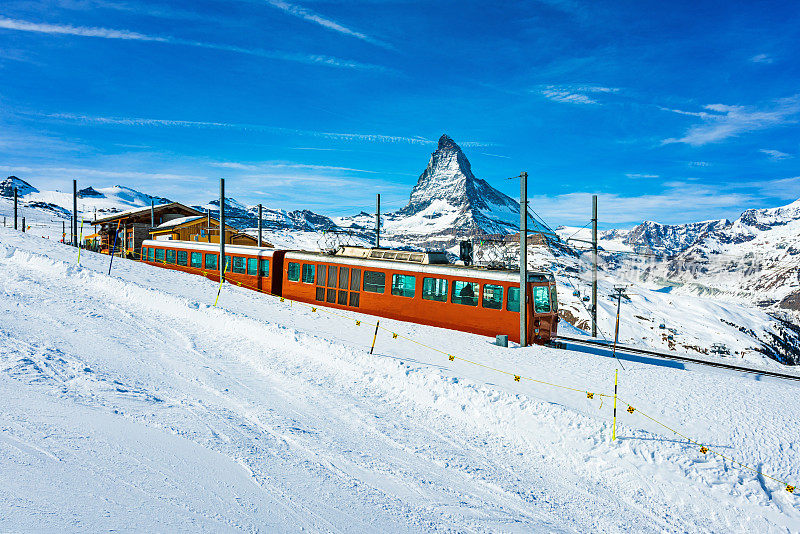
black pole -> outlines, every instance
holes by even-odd
[[[73,181],[73,213],[72,232],[73,236],[72,241],[73,246],[78,246],[77,239],[78,241],[78,227],[77,220],[78,222],[77,203],[77,181],[75,178]]]
[[[219,266],[220,274],[220,280],[221,282],[225,280],[225,272],[226,268],[225,263],[225,240],[226,236],[225,227],[225,199],[224,178],[220,178],[220,194],[219,217],[219,229],[220,233],[219,246],[220,244],[219,250],[220,262]]]
[[[22,220],[22,232],[25,233],[26,231],[26,219],[23,215]]]
[[[18,190],[15,186],[14,191],[14,229],[17,230],[18,228]]]
[[[112,266],[113,264],[113,258],[115,253],[118,234],[119,232],[119,225],[116,232],[115,233],[114,242],[111,255],[109,266],[108,275],[110,275]]]

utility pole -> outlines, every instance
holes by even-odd
[[[615,336],[612,354],[616,359],[616,347],[618,342],[619,326],[620,316],[621,298],[628,296],[624,294],[625,287],[614,287],[614,292],[615,290],[618,303],[616,318]]]
[[[77,181],[75,178],[73,181],[73,209],[72,232],[72,242],[73,246],[77,246],[78,233],[77,220],[78,222],[77,211]]]
[[[375,247],[378,248],[380,247],[380,194],[377,194],[376,199],[376,232]]]
[[[64,242],[66,233],[65,228],[65,222],[66,221],[62,220],[62,243]]]
[[[18,190],[15,186],[14,191],[14,229],[17,230],[18,228]]]
[[[206,235],[208,243],[211,243],[210,235],[211,233],[211,224],[210,209],[211,208],[207,209],[207,220]]]
[[[220,178],[220,182],[219,225],[220,236],[219,240],[220,260],[219,266],[220,272],[220,282],[225,281],[225,205],[225,201],[224,178]]]
[[[26,219],[23,215],[22,220],[22,232],[25,233],[26,231]]]
[[[520,346],[523,347],[527,346],[527,172],[522,172],[520,176],[521,189],[520,190],[520,303],[519,307],[520,327]]]
[[[262,204],[258,204],[258,247],[262,247],[262,216],[263,208]]]
[[[597,270],[598,248],[598,241],[597,224],[598,220],[597,211],[597,195],[593,195],[592,228],[592,311],[592,337],[597,337]]]
[[[151,220],[151,229],[155,228],[155,224],[154,205],[154,201],[155,200],[151,199],[151,208],[150,212]]]

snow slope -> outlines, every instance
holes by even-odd
[[[211,307],[217,285],[203,278],[116,259],[112,277],[106,276],[108,257],[85,252],[78,268],[75,248],[5,229],[0,231],[0,485],[0,530],[262,531],[389,532],[449,531],[558,532],[784,532],[800,530],[799,500],[778,483],[699,452],[640,416],[620,410],[617,442],[609,442],[611,402],[494,372],[380,332],[374,355],[367,354],[374,328],[335,316],[225,285],[218,308]],[[790,482],[800,479],[800,435],[794,401],[800,385],[704,368],[628,361],[620,372],[620,395],[640,409],[740,460]],[[389,329],[463,357],[541,380],[593,391],[610,391],[617,362],[604,357],[540,347],[504,350],[482,337],[382,319]]]

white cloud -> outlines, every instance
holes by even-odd
[[[626,173],[626,177],[634,179],[647,178],[659,178],[659,175],[655,174],[635,173]]]
[[[774,62],[774,60],[771,56],[762,53],[754,56],[750,58],[750,61],[754,63],[759,63],[770,64]]]
[[[40,23],[4,18],[0,17],[0,28],[12,30],[57,35],[67,35],[110,39],[144,41],[187,46],[218,50],[280,60],[351,69],[389,71],[387,68],[377,65],[363,63],[319,54],[306,54],[267,50],[256,48],[248,48],[231,45],[210,43],[165,36],[155,36],[127,30],[120,30],[92,27],[86,27],[58,24]]]
[[[230,162],[212,162],[211,165],[216,167],[233,169],[245,171],[263,171],[289,169],[302,170],[325,171],[340,171],[378,174],[378,171],[336,166],[305,164],[292,162],[268,162],[252,163]]]
[[[387,48],[392,48],[388,44],[363,33],[351,29],[333,20],[324,17],[304,7],[281,0],[265,0],[268,4],[291,15],[319,25],[327,29],[349,36],[359,39],[366,42]]]
[[[571,85],[559,86],[551,85],[545,87],[538,92],[550,100],[563,103],[580,104],[599,104],[599,101],[587,95],[591,94],[616,93],[620,89],[600,86],[579,86]]]
[[[703,112],[688,112],[679,110],[661,109],[681,114],[696,116],[702,119],[702,123],[691,126],[683,137],[663,139],[662,144],[683,143],[693,146],[700,146],[711,143],[717,142],[749,132],[767,129],[785,124],[796,122],[796,118],[800,110],[800,97],[796,95],[773,102],[769,107],[761,108],[746,106],[718,104],[706,105]]]
[[[777,150],[771,149],[760,149],[759,151],[767,156],[771,159],[776,161],[785,159],[789,159],[795,157],[790,154],[782,152]]]
[[[58,113],[56,114],[38,114],[37,116],[69,121],[107,125],[199,128],[232,129],[247,131],[260,131],[292,134],[345,141],[359,141],[379,143],[401,143],[427,145],[436,143],[434,141],[421,137],[410,137],[373,134],[343,133],[303,130],[268,126],[264,125],[205,121],[193,121],[164,119],[91,116],[67,113]]]

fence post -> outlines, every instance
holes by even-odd
[[[370,354],[373,354],[373,352],[376,340],[377,334],[379,329],[379,325],[380,321],[377,321],[374,335],[371,348],[370,350]]]

